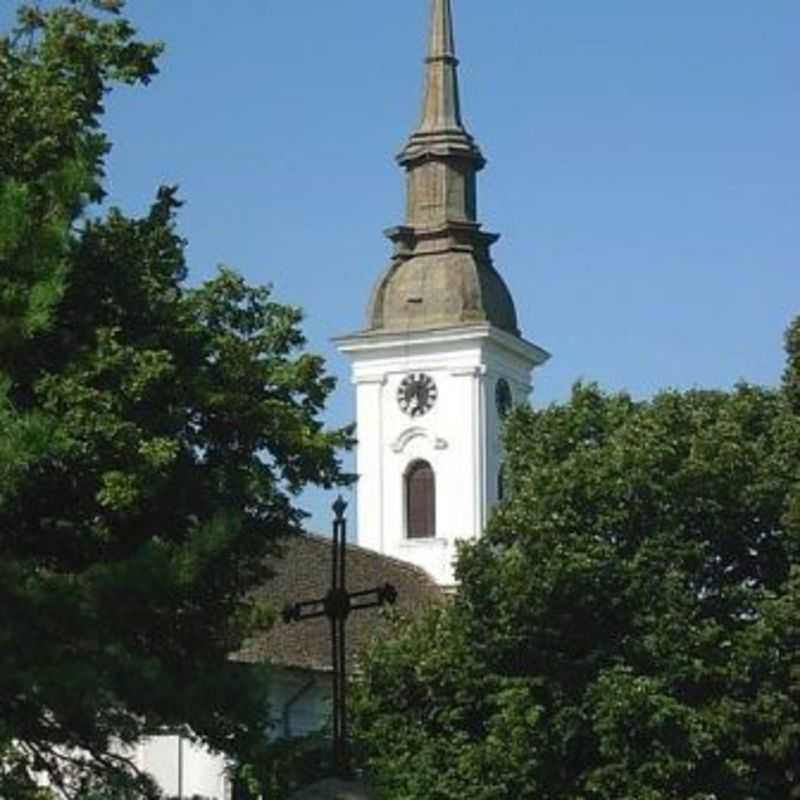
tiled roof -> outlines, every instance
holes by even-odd
[[[278,613],[278,619],[270,630],[247,641],[235,658],[248,662],[267,662],[285,667],[323,671],[331,670],[331,645],[329,621],[325,618],[314,619],[286,624],[279,615],[286,604],[324,597],[330,588],[331,576],[331,540],[316,536],[303,535],[286,539],[283,558],[272,560],[271,565],[276,574],[256,594],[257,598],[271,604]],[[411,564],[353,545],[347,545],[347,588],[351,592],[372,588],[390,582],[399,593],[394,608],[403,614],[415,615],[431,605],[443,602],[444,594],[425,571]],[[356,663],[357,656],[374,637],[389,629],[384,609],[374,608],[352,612],[347,622],[346,637],[348,662],[351,667]]]

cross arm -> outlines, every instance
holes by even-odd
[[[393,605],[396,601],[398,592],[391,583],[386,583],[381,586],[356,592],[350,593],[349,597],[351,601],[372,598],[366,602],[358,602],[351,605],[351,609],[354,610],[377,607],[381,607],[387,604]]]
[[[324,608],[325,598],[321,598],[316,600],[304,601],[287,604],[282,611],[282,617],[285,623],[288,623],[327,616]],[[319,611],[311,611],[315,608],[319,608]]]

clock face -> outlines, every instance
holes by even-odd
[[[423,373],[411,373],[403,378],[397,393],[398,403],[402,411],[412,417],[422,416],[432,408],[437,398],[437,387],[432,377]]]
[[[501,378],[496,385],[495,399],[498,413],[501,418],[505,418],[511,409],[513,404],[513,398],[509,384],[505,379]]]

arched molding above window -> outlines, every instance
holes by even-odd
[[[417,426],[406,429],[389,445],[393,453],[402,454],[408,445],[416,439],[421,438],[427,439],[431,441],[434,449],[439,450],[447,449],[449,445],[447,441],[443,438],[435,436],[432,432],[422,427]]]

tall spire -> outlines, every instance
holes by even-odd
[[[451,8],[449,0],[435,0],[432,15],[430,44],[428,62],[440,59],[455,59],[455,50]]]
[[[477,219],[477,174],[486,164],[479,147],[464,126],[461,115],[451,0],[431,0],[430,40],[425,70],[425,87],[421,121],[397,159],[407,174],[407,202],[405,223],[386,232],[394,247],[392,264],[375,286],[370,304],[368,331],[408,331],[486,323],[518,336],[517,318],[510,292],[491,262],[490,248],[499,236],[482,231]]]
[[[478,147],[463,125],[461,114],[456,52],[454,39],[451,0],[432,0],[429,49],[427,58],[424,97],[421,122],[399,157],[400,163],[406,166],[420,157],[430,153],[441,155],[451,154],[465,156],[474,161],[478,170],[485,164]]]
[[[420,131],[426,132],[463,130],[460,112],[460,102],[457,71],[458,61],[455,54],[455,48],[450,0],[434,0],[432,12],[424,104]]]

